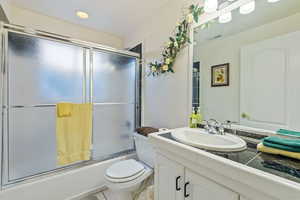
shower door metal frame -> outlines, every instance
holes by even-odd
[[[1,86],[0,91],[1,119],[0,117],[1,125],[1,132],[0,143],[3,146],[0,149],[0,164],[1,168],[0,185],[1,186],[0,190],[3,188],[11,187],[22,181],[38,179],[49,174],[55,174],[63,172],[95,163],[125,154],[127,154],[135,150],[135,149],[117,153],[112,155],[108,155],[98,160],[94,160],[91,156],[91,160],[78,163],[44,172],[12,181],[9,180],[8,173],[9,168],[8,165],[8,136],[9,132],[8,127],[8,107],[5,105],[8,105],[8,72],[7,74],[8,64],[7,60],[8,52],[8,32],[12,32],[29,36],[67,44],[77,46],[83,48],[83,60],[84,64],[83,75],[83,102],[93,103],[93,52],[94,50],[116,54],[129,57],[136,59],[135,64],[135,94],[134,127],[136,127],[139,110],[139,96],[138,83],[140,74],[139,71],[139,55],[133,52],[121,50],[91,42],[84,41],[61,35],[38,30],[30,29],[23,26],[0,23],[1,51],[1,73],[0,80]],[[39,107],[52,107],[57,106],[54,104],[41,104],[37,105],[16,105],[10,107],[12,108]]]

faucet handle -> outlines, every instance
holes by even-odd
[[[204,126],[204,127],[208,127],[208,121],[207,120],[203,120],[202,122]]]
[[[225,130],[224,123],[219,123],[218,128],[218,130],[221,135],[225,135]]]
[[[209,126],[214,126],[214,127],[218,126],[219,122],[217,120],[213,119],[209,119],[208,122]]]
[[[204,120],[202,121],[204,125],[204,129],[209,129],[209,122],[206,120]]]
[[[232,124],[238,124],[238,122],[227,120],[224,122],[223,121],[223,125],[226,125],[227,127],[227,128],[231,129]]]

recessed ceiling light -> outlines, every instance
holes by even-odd
[[[89,17],[88,13],[81,11],[77,11],[76,14],[79,18],[83,19],[87,19]]]

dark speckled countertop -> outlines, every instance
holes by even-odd
[[[300,160],[292,159],[286,157],[258,152],[256,149],[256,143],[261,139],[265,137],[260,135],[249,133],[245,136],[245,132],[237,132],[236,134],[242,138],[246,140],[248,148],[242,152],[232,153],[227,153],[209,152],[211,153],[231,160],[254,168],[260,170],[294,181],[300,183]],[[172,140],[176,141],[171,135],[171,133],[166,133],[159,136]]]

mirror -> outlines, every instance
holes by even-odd
[[[248,14],[241,14],[239,9],[232,11],[232,21],[225,23],[219,23],[223,20],[218,19],[208,28],[202,30],[200,26],[194,29],[193,58],[193,106],[200,104],[200,109],[204,119],[216,119],[221,122],[228,120],[238,123],[243,126],[276,131],[281,128],[300,132],[300,33],[300,0],[283,0],[275,2],[268,0],[256,0],[255,10]]]

